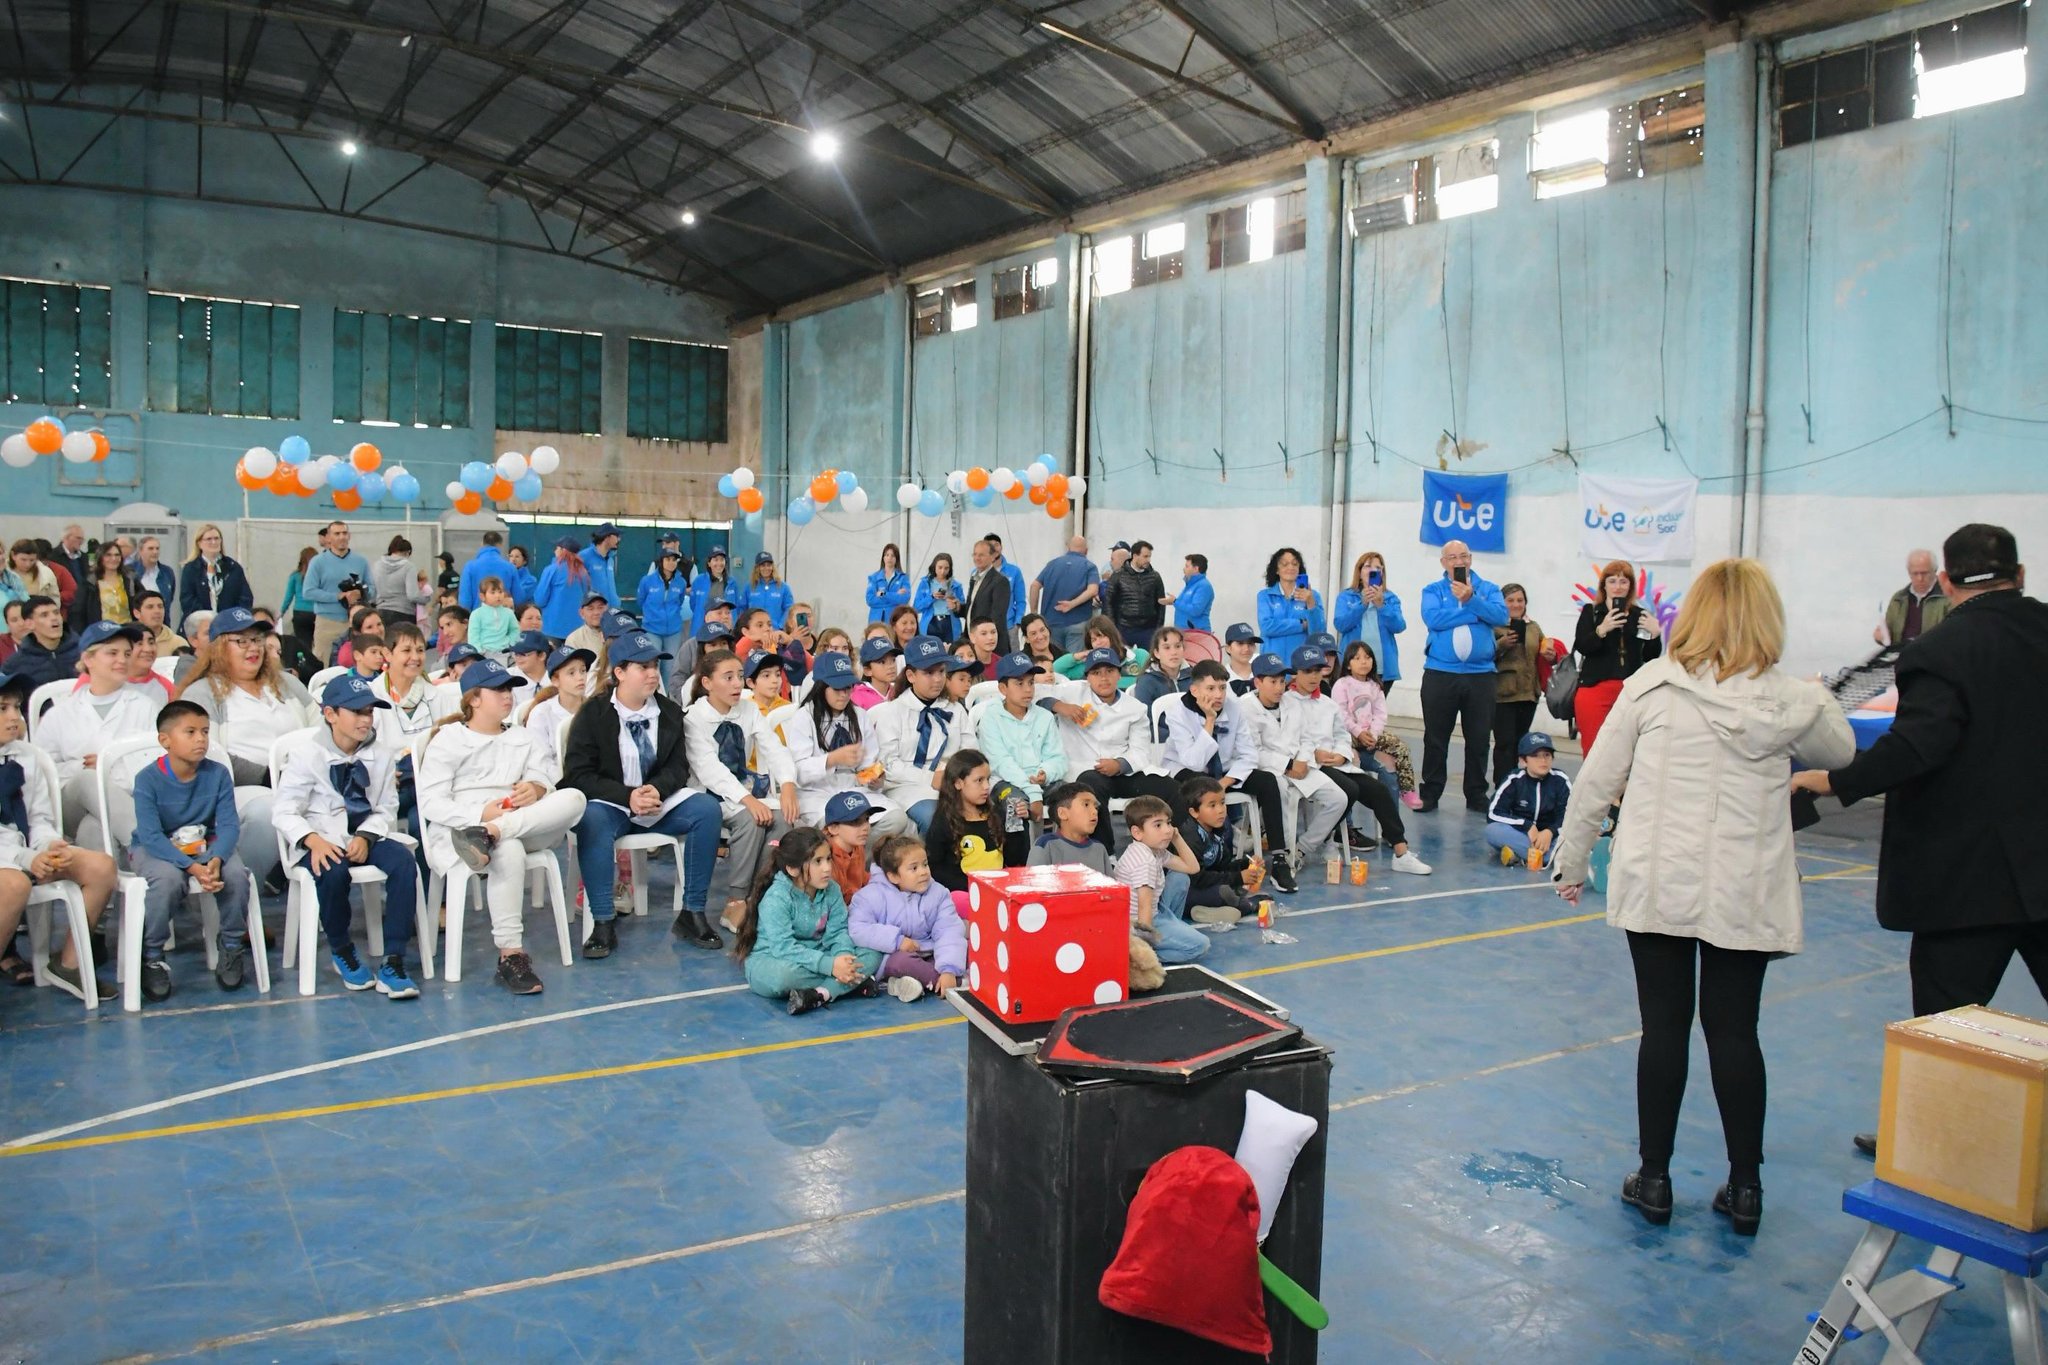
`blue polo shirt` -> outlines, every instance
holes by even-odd
[[[1100,574],[1096,566],[1084,555],[1069,552],[1052,559],[1040,570],[1035,581],[1041,586],[1040,609],[1049,626],[1057,629],[1082,624],[1100,609],[1098,601],[1085,602],[1072,611],[1060,611],[1056,603],[1069,600],[1084,592],[1091,585],[1100,585]]]

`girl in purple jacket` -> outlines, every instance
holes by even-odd
[[[878,974],[892,995],[907,1003],[919,999],[927,989],[942,994],[958,985],[967,972],[968,935],[951,893],[933,880],[924,843],[912,835],[883,838],[872,851],[878,874],[854,896],[849,909],[849,932],[856,946],[887,955]]]

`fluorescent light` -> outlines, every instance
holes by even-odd
[[[810,149],[814,157],[821,160],[832,160],[840,150],[840,140],[832,132],[820,130],[813,134],[810,144]]]
[[[683,226],[688,227],[694,226],[697,221],[697,216],[692,209],[684,208],[680,215],[680,221]]]
[[[1929,71],[1918,71],[1914,118],[1923,118],[2021,95],[2026,89],[2026,47]]]
[[[340,149],[344,156],[353,157],[359,152],[358,144],[352,139],[342,141]]]

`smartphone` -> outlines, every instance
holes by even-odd
[[[1466,583],[1469,579],[1469,568],[1462,566],[1452,568],[1452,575],[1455,582],[1462,583]]]
[[[796,613],[794,619],[794,624],[801,627],[810,625],[810,618],[808,613]]]
[[[1625,611],[1626,603],[1624,599],[1614,598],[1610,598],[1608,602],[1608,608],[1610,612],[1621,612]]]
[[[1381,587],[1383,583],[1383,572],[1378,569],[1369,569],[1367,578],[1368,586],[1375,588]]]

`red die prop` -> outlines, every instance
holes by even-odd
[[[1112,1003],[1129,998],[1129,888],[1084,866],[1033,866],[969,873],[969,992],[1009,1024],[1049,1021],[1071,1006]]]

